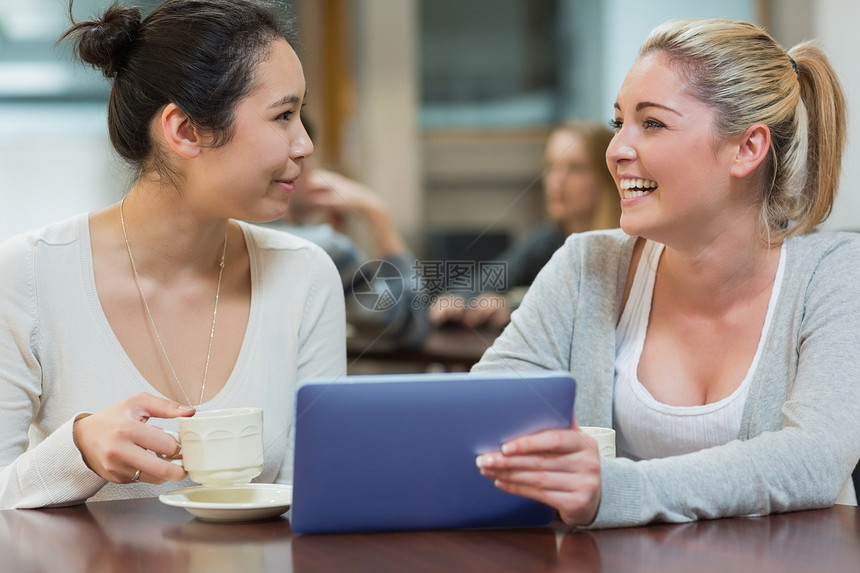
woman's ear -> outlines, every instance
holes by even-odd
[[[731,175],[741,178],[745,177],[756,170],[768,155],[770,148],[770,130],[765,124],[757,123],[749,127],[746,131],[740,138],[738,142],[737,154],[734,159],[730,171]]]
[[[175,152],[183,157],[190,159],[197,157],[202,151],[203,143],[202,138],[185,113],[173,103],[169,103],[162,110],[160,117],[160,128],[166,143]]]

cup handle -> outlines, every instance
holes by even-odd
[[[172,436],[180,446],[180,455],[181,453],[181,442],[179,434],[177,432],[168,430],[162,430],[166,433]],[[180,458],[172,459],[162,458],[167,461],[182,466],[182,459]]]

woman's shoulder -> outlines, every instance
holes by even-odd
[[[615,259],[619,257],[629,259],[632,253],[638,237],[629,235],[620,229],[610,229],[606,230],[598,230],[581,233],[575,233],[568,236],[562,249],[569,256],[575,256],[583,260],[607,260],[607,258]]]
[[[819,231],[791,238],[786,241],[786,248],[794,265],[818,267],[823,264],[834,264],[841,265],[852,261],[856,263],[860,262],[860,233],[841,231]],[[860,265],[854,264],[855,269],[860,272]],[[846,269],[847,272],[854,269]]]
[[[249,240],[249,247],[257,250],[266,251],[298,252],[305,253],[313,257],[321,256],[328,258],[324,250],[313,241],[283,229],[258,225],[240,221],[239,223],[247,240]]]
[[[579,233],[574,233],[568,236],[567,242],[577,241],[589,244],[603,245],[607,247],[613,246],[617,247],[621,247],[626,244],[635,242],[638,237],[627,234],[621,228],[613,228],[611,229],[603,229],[595,230]]]
[[[786,239],[784,248],[785,268],[785,280],[783,284],[805,297],[814,296],[817,292],[824,300],[840,297],[851,292],[845,285],[853,285],[860,281],[860,234],[848,232],[818,231],[811,233]]]
[[[555,252],[548,264],[542,269],[535,281],[550,285],[550,289],[558,290],[558,285],[604,285],[614,284],[623,286],[638,237],[628,235],[619,229],[612,229],[573,234],[567,237],[563,246]]]
[[[267,269],[279,269],[284,272],[277,273],[295,280],[296,274],[290,271],[299,266],[303,269],[302,276],[323,276],[331,278],[340,288],[341,280],[334,263],[329,255],[322,247],[307,239],[282,230],[239,221],[244,234],[250,256],[257,261],[260,268]],[[308,269],[313,269],[312,273],[307,273]]]
[[[37,284],[60,285],[68,285],[57,281],[58,275],[63,272],[51,263],[47,264],[40,273],[38,263],[40,259],[39,252],[45,249],[63,248],[73,245],[83,237],[87,231],[87,214],[81,214],[46,226],[21,233],[0,242],[0,274],[3,278],[0,282],[0,298],[4,303],[0,314],[14,311],[14,309],[23,309],[28,313],[35,313],[37,304]],[[66,250],[74,256],[78,256],[79,251]],[[56,261],[56,257],[49,256],[47,260]],[[39,274],[43,280],[40,283]]]
[[[40,244],[51,246],[67,245],[79,240],[88,220],[88,216],[85,212],[47,225],[20,233],[0,242],[0,262],[5,263],[11,259],[31,252]]]

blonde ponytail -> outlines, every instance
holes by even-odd
[[[796,218],[798,234],[810,231],[819,223],[828,217],[832,209],[839,183],[846,135],[846,110],[843,92],[837,77],[825,54],[814,43],[806,42],[792,48],[788,53],[797,63],[802,101],[805,107],[808,125],[808,136],[805,189],[802,194],[808,198],[805,213]]]

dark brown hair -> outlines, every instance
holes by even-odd
[[[163,105],[173,103],[187,115],[194,127],[211,136],[215,147],[226,144],[232,136],[235,106],[254,89],[256,64],[267,57],[272,42],[278,39],[293,40],[292,27],[282,8],[258,0],[166,0],[142,20],[139,8],[113,4],[98,19],[76,22],[72,16],[73,0],[69,1],[69,12],[73,24],[59,40],[73,39],[75,53],[79,59],[99,69],[113,83],[109,99],[108,124],[111,142],[118,154],[136,168],[138,175],[151,167],[164,176],[169,167],[150,137],[150,122]]]

